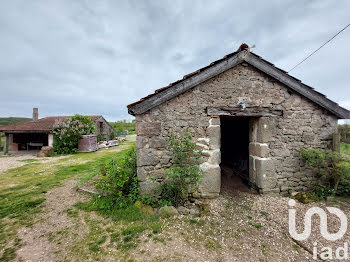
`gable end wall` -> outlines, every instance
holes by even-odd
[[[188,129],[191,133],[196,143],[204,149],[201,167],[205,171],[199,191],[199,195],[206,197],[212,197],[218,195],[220,190],[220,119],[207,116],[207,107],[237,107],[238,102],[245,102],[247,107],[265,107],[283,111],[283,115],[266,118],[260,118],[259,122],[255,123],[256,127],[269,127],[264,132],[262,128],[258,130],[263,138],[260,142],[255,139],[251,130],[250,152],[255,152],[263,147],[264,154],[261,158],[257,152],[251,155],[250,166],[261,166],[260,173],[251,178],[261,192],[279,192],[291,189],[299,191],[306,190],[314,185],[316,181],[315,175],[313,171],[304,166],[300,158],[300,149],[313,147],[322,148],[330,147],[333,133],[337,131],[337,118],[309,100],[289,91],[286,87],[265,74],[248,65],[239,65],[211,79],[141,115],[136,115],[137,153],[138,176],[140,180],[141,193],[153,195],[155,187],[162,181],[167,168],[171,166],[171,156],[167,149],[167,140],[172,133],[181,133]],[[263,177],[268,177],[268,179],[260,181]],[[260,160],[268,158],[268,162]],[[198,191],[193,193],[198,196]]]

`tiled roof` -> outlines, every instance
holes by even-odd
[[[155,90],[154,93],[147,95],[149,96],[144,97],[137,101],[126,106],[128,107],[128,108],[138,104],[151,97],[177,84],[190,77],[200,73],[201,72],[213,66],[214,65],[219,63],[226,59],[235,55],[240,52],[237,51],[229,54],[220,59],[215,61],[204,67],[193,72],[183,76],[183,78],[172,83],[171,83],[168,85],[159,89]]]
[[[342,108],[336,103],[330,100],[324,95],[316,91],[311,87],[305,84],[300,80],[290,75],[285,71],[279,68],[275,67],[275,65],[270,62],[265,60],[259,56],[251,52],[246,44],[242,44],[239,49],[235,52],[229,54],[218,60],[217,60],[202,68],[184,76],[181,80],[169,84],[169,85],[159,89],[155,90],[155,92],[145,97],[144,97],[137,101],[128,105],[127,106],[130,114],[135,115],[134,110],[135,106],[154,96],[162,95],[162,92],[180,83],[189,78],[193,77],[202,73],[206,70],[216,65],[221,63],[238,54],[242,51],[247,51],[257,59],[265,63],[276,71],[294,81],[298,81],[304,90],[310,90],[310,93],[321,97],[327,103],[331,104],[333,108],[338,108],[345,113],[346,117],[343,116],[343,114],[338,117],[343,118],[347,118],[350,116],[350,112],[347,110]],[[330,108],[325,108],[328,109]]]
[[[68,118],[72,116],[51,116],[49,117],[42,118],[37,121],[33,121],[15,124],[12,124],[4,126],[0,126],[0,131],[41,131],[48,132],[52,130],[55,126],[57,123],[65,121]],[[95,120],[101,117],[101,115],[93,115],[88,117],[92,118],[95,122]]]

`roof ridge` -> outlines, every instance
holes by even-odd
[[[277,67],[270,62],[262,58],[256,54],[245,48],[241,49],[242,45],[238,51],[229,54],[220,59],[212,62],[208,65],[184,76],[181,80],[178,80],[162,88],[158,89],[153,93],[131,104],[127,105],[128,111],[131,115],[141,114],[166,101],[167,101],[167,98],[162,98],[163,95],[171,98],[176,96],[201,83],[198,76],[203,73],[203,71],[216,67],[218,68],[216,75],[213,69],[210,77],[203,77],[202,82],[213,77],[218,74],[236,66],[241,63],[245,62],[269,75],[300,94],[342,119],[350,119],[350,111],[340,106],[335,102],[329,99],[323,94],[315,90],[311,87],[305,84],[300,80],[290,75],[285,71]],[[187,87],[181,87],[172,95],[167,91],[180,83],[186,81],[187,81]],[[198,78],[195,84],[189,82],[190,78]],[[151,98],[152,101],[147,106],[145,101]],[[223,61],[230,62],[223,65],[220,65]],[[283,78],[283,83],[280,79]],[[158,99],[154,98],[156,95]]]

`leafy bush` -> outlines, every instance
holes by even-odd
[[[108,161],[105,165],[101,170],[101,173],[99,179],[96,183],[96,187],[114,199],[119,201],[126,200],[133,202],[138,198],[139,194],[138,182],[136,170],[136,152],[135,147],[133,147],[127,151],[125,156],[119,161],[114,160]]]
[[[342,179],[344,180],[341,180],[338,186],[337,192],[335,193],[340,196],[344,196],[349,197],[350,195],[350,180],[346,179]]]
[[[328,186],[324,186],[320,185],[318,186],[317,186],[313,192],[313,195],[319,200],[323,200],[330,196],[334,196],[335,194],[335,193],[334,189]]]
[[[145,205],[149,205],[155,208],[159,208],[165,206],[171,206],[172,204],[171,202],[164,199],[159,199],[152,197],[148,195],[143,195],[139,197],[139,201],[141,201],[141,203]]]
[[[318,176],[324,178],[326,182],[325,186],[333,188],[335,193],[337,193],[338,186],[340,182],[350,179],[350,163],[342,154],[330,150],[310,149],[301,149],[301,156],[305,161],[308,166],[318,169]]]
[[[97,135],[97,142],[104,141],[103,133],[102,135],[101,133]]]
[[[95,123],[90,117],[86,116],[78,115],[74,115],[73,117],[69,118],[62,123],[58,123],[56,127],[54,128],[52,132],[54,135],[54,143],[53,145],[56,152],[60,154],[65,154],[77,152],[78,144],[78,140],[84,135],[95,134]]]
[[[202,172],[199,166],[199,159],[201,155],[201,151],[196,149],[196,144],[192,142],[192,136],[187,132],[182,136],[178,136],[172,135],[169,140],[169,150],[172,154],[173,158],[173,165],[169,168],[164,181],[161,185],[159,191],[160,189],[161,200],[176,206],[183,204],[188,199],[188,190],[196,186],[201,177]]]

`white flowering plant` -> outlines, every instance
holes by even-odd
[[[94,121],[90,117],[76,114],[62,122],[58,122],[52,132],[54,136],[54,142],[53,146],[55,151],[60,154],[67,154],[77,152],[78,146],[78,141],[83,135],[87,135],[94,134],[96,130]]]

